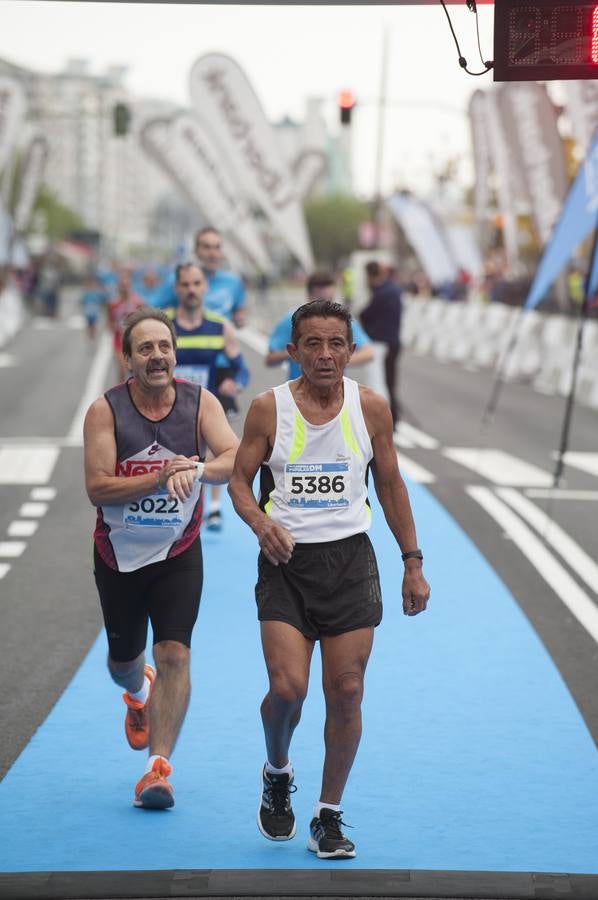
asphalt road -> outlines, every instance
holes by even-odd
[[[565,406],[562,398],[542,396],[525,385],[506,385],[495,420],[487,434],[480,433],[481,415],[491,389],[491,375],[404,354],[399,378],[405,425],[397,438],[405,473],[426,482],[428,488],[468,534],[507,585],[542,639],[571,691],[595,741],[598,737],[597,647],[598,537],[596,526],[598,476],[578,467],[594,467],[598,414],[594,410],[576,408],[569,447],[579,455],[566,471],[566,489],[556,497],[546,497]],[[91,571],[91,537],[95,516],[84,492],[80,430],[82,408],[114,380],[111,366],[102,379],[102,342],[90,342],[67,294],[57,320],[32,319],[3,352],[8,357],[0,371],[0,622],[0,722],[0,778],[4,775],[57,700],[100,630],[101,622]],[[244,411],[253,395],[279,380],[280,370],[266,370],[261,363],[259,327],[248,330],[243,346],[254,377],[242,403]],[[261,308],[253,321],[264,328],[274,307]],[[432,554],[441,535],[426,535],[425,555]],[[455,570],[454,589],[469,573]],[[536,521],[548,512],[552,525]]]

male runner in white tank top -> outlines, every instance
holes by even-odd
[[[320,641],[326,710],[325,753],[321,793],[310,826],[309,848],[321,858],[355,857],[355,846],[342,832],[341,798],[361,738],[361,706],[365,671],[373,640],[373,631],[383,615],[375,554],[366,533],[371,516],[367,493],[367,473],[371,466],[376,492],[388,524],[400,548],[405,565],[402,592],[404,614],[411,617],[426,609],[430,589],[422,573],[422,560],[407,491],[397,465],[391,412],[384,398],[343,376],[354,348],[349,312],[341,305],[325,300],[308,303],[295,311],[289,354],[301,365],[303,376],[258,396],[250,406],[229,489],[236,511],[256,534],[260,545],[256,599],[270,687],[261,707],[267,753],[257,823],[262,834],[269,839],[281,841],[293,838],[296,828],[290,795],[296,789],[288,749],[307,693],[310,664],[316,639]],[[260,501],[255,500],[252,489],[255,475],[261,468]]]

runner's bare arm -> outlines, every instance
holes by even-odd
[[[146,496],[159,490],[165,490],[169,476],[184,470],[196,470],[195,460],[182,456],[175,456],[163,469],[125,478],[116,475],[116,443],[114,433],[114,419],[108,403],[103,397],[95,401],[88,410],[84,424],[84,441],[85,481],[87,493],[92,504],[96,506],[107,505],[117,505]]]
[[[265,557],[274,565],[287,562],[291,557],[294,546],[294,541],[290,533],[283,527],[275,523],[259,508],[253,493],[253,481],[258,470],[270,453],[276,429],[276,416],[273,392],[269,391],[258,396],[252,403],[246,418],[243,437],[237,453],[234,470],[230,480],[228,490],[237,513],[255,533]]]
[[[387,403],[381,396],[366,388],[359,388],[364,415],[371,438],[373,451],[372,470],[376,492],[388,525],[402,552],[418,549],[416,530],[407,489],[400,472],[393,440],[393,429],[391,413]],[[414,615],[426,608],[430,588],[422,572],[422,560],[414,558],[406,560],[402,589],[403,609],[406,615]]]
[[[217,398],[208,389],[203,389],[201,394],[200,413],[198,423],[198,440],[200,446],[206,444],[214,458],[205,463],[202,481],[213,484],[222,484],[228,481],[232,472],[239,441],[232,429]]]

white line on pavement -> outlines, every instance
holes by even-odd
[[[21,556],[27,545],[25,541],[2,541],[0,544],[0,557],[6,557],[15,558]]]
[[[550,487],[553,480],[551,475],[547,472],[510,454],[500,450],[483,448],[449,447],[442,450],[443,455],[495,483],[502,486]]]
[[[238,338],[256,352],[264,357],[268,350],[268,340],[262,333],[250,326],[245,326],[237,332]]]
[[[436,478],[431,472],[401,453],[397,454],[399,462],[399,466],[402,473],[406,475],[413,481],[424,484],[430,484],[436,482]]]
[[[4,563],[0,563],[0,579],[4,578],[6,574],[7,574],[11,567],[10,564]]]
[[[551,518],[543,511],[513,488],[500,488],[495,492],[514,509],[531,525],[537,530],[546,542],[550,544],[594,593],[598,594],[598,567],[591,557]]]
[[[30,499],[33,501],[49,501],[55,499],[57,492],[55,488],[49,487],[41,487],[37,488],[33,488],[30,493]]]
[[[413,446],[419,446],[426,449],[437,449],[439,446],[439,441],[431,436],[425,433],[406,422],[400,420],[397,430],[399,435],[406,440],[411,441]]]
[[[7,533],[9,537],[29,537],[36,533],[39,523],[35,521],[25,520],[14,520],[8,525]]]
[[[504,530],[507,535],[517,546],[573,615],[597,643],[598,641],[598,607],[580,587],[542,542],[515,513],[501,500],[496,496],[492,489],[480,486],[467,486],[466,491]]]
[[[110,333],[105,332],[101,335],[98,347],[90,368],[84,392],[68,433],[67,438],[73,441],[77,441],[82,447],[83,435],[83,423],[87,410],[93,401],[101,395],[107,372],[113,358],[112,337]]]
[[[564,455],[564,465],[575,468],[590,474],[598,476],[598,453],[592,452],[587,452],[567,451]],[[552,453],[553,458],[557,458],[557,453]]]
[[[18,444],[4,444],[4,439],[0,437],[0,484],[46,484],[50,478],[60,451],[54,441],[49,444],[36,445]]]
[[[44,502],[27,502],[22,504],[19,510],[18,515],[23,518],[39,518],[45,515],[48,510],[48,504]]]
[[[543,499],[571,500],[590,501],[598,501],[598,491],[586,490],[563,489],[559,488],[547,489],[536,489],[532,488],[524,490],[525,495],[532,498]]]

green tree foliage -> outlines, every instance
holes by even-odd
[[[318,265],[329,267],[334,269],[355,250],[359,248],[358,229],[360,224],[370,219],[370,211],[367,204],[349,195],[333,194],[308,201],[305,207],[306,222],[311,242]]]
[[[70,232],[84,229],[85,225],[81,218],[72,210],[58,201],[55,196],[46,186],[42,186],[38,192],[34,206],[33,218],[38,211],[44,214],[49,241],[61,240]]]

